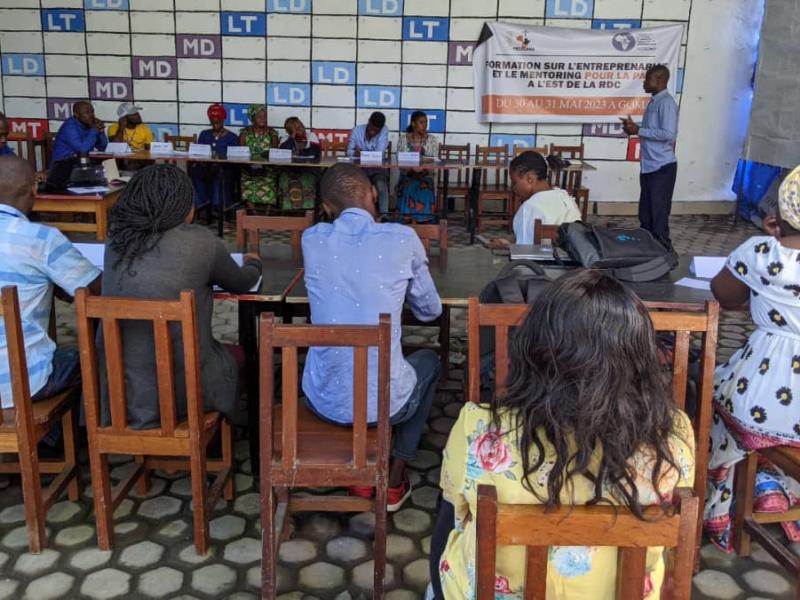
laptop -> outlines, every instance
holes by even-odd
[[[510,247],[510,260],[516,260],[520,259],[555,263],[559,261],[566,263],[572,263],[572,261],[567,253],[563,250],[559,248],[555,248],[555,256],[553,246],[530,245],[514,244]]]

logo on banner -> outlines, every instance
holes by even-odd
[[[533,51],[536,49],[531,46],[531,41],[527,30],[523,30],[515,35],[512,32],[512,40],[511,44],[512,48],[516,51],[522,52],[527,51]]]
[[[627,31],[623,31],[615,34],[612,38],[612,44],[615,49],[621,52],[627,52],[633,49],[636,45],[636,39],[634,35]]]

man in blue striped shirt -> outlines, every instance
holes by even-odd
[[[34,170],[25,160],[12,156],[0,156],[0,287],[12,285],[17,287],[29,377],[30,390],[34,401],[52,396],[80,381],[79,355],[77,349],[68,347],[58,348],[49,335],[50,314],[55,286],[61,289],[55,292],[73,296],[77,288],[88,286],[96,293],[100,293],[100,271],[84,258],[58,230],[38,223],[29,222],[27,215],[33,206]],[[4,408],[14,407],[10,381],[6,333],[4,325],[0,320],[0,405]]]
[[[677,161],[674,151],[678,128],[678,104],[666,89],[671,74],[665,65],[655,65],[648,70],[643,86],[646,93],[652,94],[652,98],[645,111],[641,125],[634,123],[630,117],[623,119],[623,129],[630,135],[638,135],[640,140],[641,163],[639,214],[641,227],[649,231],[666,246],[672,249],[669,231],[669,219],[677,171]]]

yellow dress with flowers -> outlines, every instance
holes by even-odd
[[[469,403],[464,406],[451,432],[444,454],[440,483],[444,498],[455,507],[455,529],[451,532],[439,565],[439,572],[445,597],[449,600],[475,599],[475,550],[476,536],[474,516],[477,508],[477,488],[480,483],[496,486],[499,503],[538,504],[539,500],[522,486],[522,462],[516,433],[503,434],[492,427],[491,412],[484,406]],[[612,547],[564,547],[550,547],[547,586],[547,600],[610,600],[615,598],[617,550]],[[673,470],[666,474],[661,490],[670,490],[676,486],[692,487],[694,479],[694,437],[689,419],[682,411],[675,418],[675,428],[669,443],[675,463],[679,466],[680,473]],[[497,551],[497,571],[495,581],[495,600],[523,599],[524,595],[525,548],[498,546]],[[664,575],[663,548],[650,548],[647,557],[646,599],[658,600]],[[648,454],[640,453],[633,458],[639,476],[636,483],[643,504],[657,504],[661,501],[650,483],[652,461]],[[530,477],[539,494],[545,497],[548,473],[554,463],[555,449],[545,443],[545,459],[540,469]],[[572,481],[574,498],[570,499],[566,491],[562,491],[562,504],[583,504],[593,497],[592,485],[586,478]],[[598,449],[589,468],[596,472],[602,453]],[[511,418],[503,416],[502,433],[510,430]]]

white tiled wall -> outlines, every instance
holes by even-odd
[[[453,42],[475,42],[485,22],[497,19],[535,25],[590,28],[601,19],[631,20],[645,27],[677,22],[686,24],[680,63],[685,82],[682,103],[681,135],[678,144],[679,159],[695,165],[702,157],[694,156],[690,137],[698,131],[685,122],[702,123],[702,135],[713,137],[715,128],[725,132],[728,143],[714,155],[716,178],[735,162],[736,144],[746,129],[740,98],[746,95],[757,26],[754,19],[749,32],[739,31],[749,12],[758,15],[758,0],[727,0],[723,3],[700,0],[95,0],[0,0],[0,65],[5,54],[32,54],[43,58],[44,72],[21,76],[4,74],[0,81],[0,109],[19,121],[48,118],[48,99],[83,98],[92,95],[99,117],[114,120],[118,92],[142,105],[145,120],[191,133],[206,126],[206,104],[216,101],[237,105],[267,102],[267,84],[303,87],[305,100],[298,106],[270,103],[270,118],[277,127],[290,115],[299,115],[311,128],[348,129],[369,116],[375,96],[395,98],[396,102],[382,107],[395,138],[410,110],[437,111],[438,135],[448,143],[492,144],[496,134],[533,135],[537,145],[548,143],[584,143],[586,156],[599,169],[587,179],[594,198],[602,200],[635,200],[638,164],[628,160],[628,139],[596,136],[579,125],[491,125],[477,123],[474,113],[472,66],[449,63],[449,42],[408,39],[404,20],[413,16],[437,20]],[[697,187],[698,176],[691,176],[692,187],[678,185],[680,199],[724,198],[729,181],[708,181]],[[170,79],[141,79],[133,72],[136,57],[162,57],[172,64]],[[311,61],[344,63],[351,77],[332,85],[328,75],[319,80]],[[82,26],[57,32],[47,25],[46,11],[72,11]],[[707,100],[714,92],[714,80],[734,78],[739,94],[729,94],[716,107]],[[203,39],[195,56],[182,55],[184,34]],[[96,78],[112,78],[116,83],[103,87],[105,97],[97,97]],[[721,41],[716,32],[737,26],[738,34]],[[289,87],[281,87],[277,97],[289,97]],[[51,128],[58,127],[58,119],[50,119]]]

